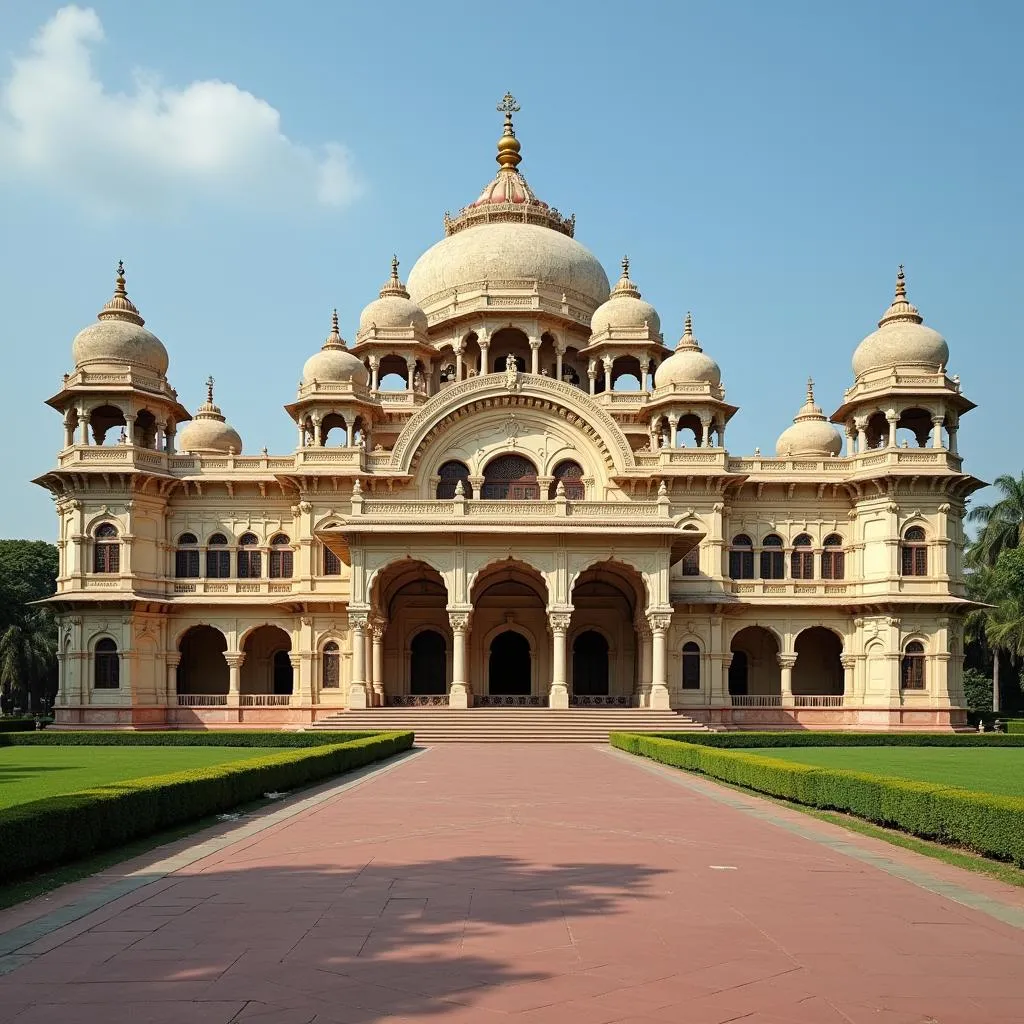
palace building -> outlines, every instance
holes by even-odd
[[[73,368],[48,404],[63,416],[64,438],[55,466],[35,481],[53,493],[59,520],[60,573],[53,603],[59,622],[58,724],[69,726],[305,726],[357,708],[421,705],[644,708],[676,711],[697,722],[721,727],[946,728],[962,725],[963,618],[969,608],[962,571],[964,500],[982,483],[962,471],[957,439],[959,417],[974,407],[948,372],[948,345],[910,302],[901,267],[894,296],[875,329],[854,349],[852,382],[831,418],[817,404],[812,385],[773,454],[731,455],[725,433],[738,408],[728,403],[719,365],[698,340],[689,313],[678,341],[664,336],[657,310],[642,294],[625,259],[614,287],[597,259],[576,238],[576,222],[538,198],[521,173],[512,96],[505,96],[496,176],[473,202],[444,222],[444,237],[416,261],[403,284],[397,263],[346,343],[336,313],[323,345],[311,344],[296,394],[284,408],[295,424],[295,449],[287,454],[250,453],[215,402],[213,382],[193,415],[170,384],[168,351],[129,298],[122,266],[113,296],[72,344]]]

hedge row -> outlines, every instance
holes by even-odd
[[[16,718],[0,718],[0,734],[7,733],[35,730],[36,724],[34,718],[27,718],[20,717]]]
[[[893,732],[861,733],[812,731],[796,732],[651,733],[650,735],[702,745],[724,748],[824,747],[829,746],[858,747],[928,746],[937,747],[993,746],[1016,747],[1024,746],[1024,735],[963,733],[913,733]]]
[[[260,798],[264,793],[289,790],[320,779],[355,769],[412,747],[413,732],[388,732],[250,758],[224,765],[147,777],[31,802],[0,810],[0,882],[63,863],[193,820],[199,819]]]
[[[377,734],[369,731],[293,732],[247,730],[243,731],[186,731],[182,730],[129,732],[125,731],[81,731],[45,730],[29,734],[17,733],[9,735],[0,734],[0,746],[14,745],[101,746],[206,746],[303,748],[331,745],[372,736]]]
[[[915,835],[961,846],[1024,867],[1024,799],[998,796],[852,771],[808,766],[760,755],[717,749],[711,745],[649,735],[614,733],[609,737],[613,746],[679,768],[701,772],[713,778],[817,808],[847,812],[885,826],[898,828]]]

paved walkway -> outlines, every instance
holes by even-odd
[[[1024,899],[1019,892],[670,770],[588,746],[450,745],[411,755],[393,767],[282,805],[276,813],[203,834],[203,845],[183,843],[0,916],[0,1023],[178,1024],[441,1021],[480,1024],[710,1024],[737,1020],[752,1024],[984,1024],[1024,1020]]]

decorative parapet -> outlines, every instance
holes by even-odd
[[[576,323],[589,330],[591,318],[596,307],[593,301],[581,293],[571,290],[562,291],[536,279],[508,279],[476,282],[460,285],[458,289],[446,289],[427,296],[419,303],[427,314],[428,324],[435,325],[453,317],[476,313],[484,316],[507,310],[529,311],[538,315],[547,315]]]

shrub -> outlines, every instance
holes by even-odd
[[[719,748],[771,748],[775,747],[878,746],[928,746],[951,747],[976,746],[1000,746],[1017,747],[1024,746],[1022,737],[998,734],[956,733],[864,733],[808,731],[799,732],[652,733],[648,735]]]
[[[0,736],[0,745],[143,746],[203,746],[304,748],[336,744],[377,735],[369,731],[291,732],[246,730],[242,731],[186,731],[182,730],[129,732],[123,731],[80,731],[47,730],[29,735]]]
[[[35,718],[15,717],[4,717],[0,719],[0,733],[34,731],[36,727]]]
[[[614,747],[676,767],[697,771],[730,783],[814,807],[847,812],[885,826],[895,827],[916,835],[969,848],[980,853],[1024,866],[1024,799],[978,793],[935,785],[845,770],[802,765],[762,755],[717,748],[712,743],[683,741],[662,736],[614,733],[609,737]],[[1021,737],[976,737],[985,740]]]
[[[217,766],[143,778],[35,801],[0,810],[0,881],[77,859],[103,849],[258,799],[264,792],[288,790],[326,777],[353,770],[413,746],[413,732],[364,734],[341,742],[332,735],[327,741]]]
[[[973,712],[988,713],[992,712],[993,680],[975,668],[966,668],[963,674],[963,685],[966,706]]]

